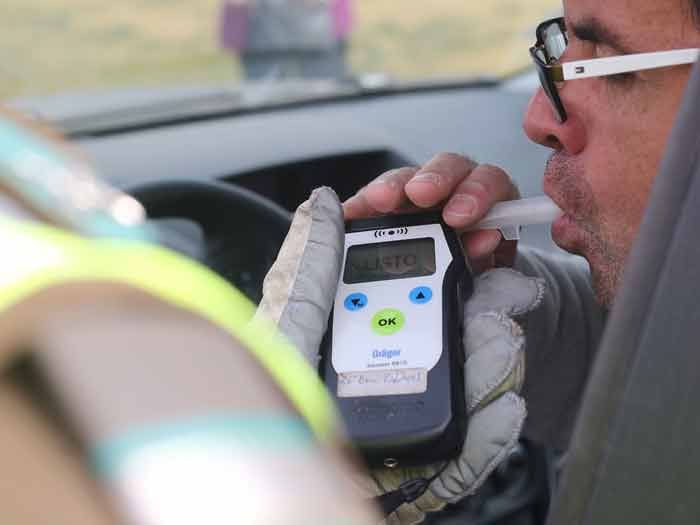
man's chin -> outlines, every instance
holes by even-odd
[[[608,309],[612,305],[614,298],[618,272],[614,271],[605,257],[600,257],[601,251],[593,248],[590,237],[585,235],[582,229],[570,215],[564,214],[552,224],[551,234],[554,242],[562,249],[572,254],[581,256],[587,261],[591,271],[591,283],[597,302]]]

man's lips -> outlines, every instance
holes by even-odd
[[[562,215],[553,222],[551,228],[552,239],[562,248],[568,251],[575,251],[580,232],[575,215],[575,208],[566,197],[567,192],[565,188],[574,184],[572,164],[567,158],[565,153],[555,151],[548,159],[544,173],[543,186],[544,193],[549,196],[562,211]]]
[[[578,254],[582,254],[581,250],[583,245],[582,231],[574,218],[570,214],[564,213],[556,220],[551,224],[551,238],[559,247],[571,253]]]
[[[561,214],[552,224],[552,234],[554,237],[556,232],[564,230],[575,225],[575,221],[572,216],[566,213]]]

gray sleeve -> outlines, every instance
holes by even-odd
[[[545,278],[547,287],[542,305],[521,321],[527,334],[525,383],[523,389],[523,395],[527,402],[528,414],[524,435],[545,444],[564,451],[567,447],[586,382],[604,325],[605,311],[596,302],[590,282],[590,276],[587,266],[575,258],[549,255],[532,249],[525,248],[520,250],[514,267],[525,274]]]

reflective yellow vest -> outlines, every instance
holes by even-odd
[[[224,279],[200,264],[162,247],[139,241],[108,238],[87,238],[44,224],[0,218],[0,315],[16,304],[52,287],[73,283],[96,282],[124,284],[134,287],[177,307],[191,312],[214,323],[242,342],[274,379],[319,439],[324,441],[333,436],[337,419],[333,404],[316,373],[290,343],[283,338],[272,324],[257,319],[253,321],[254,305]]]

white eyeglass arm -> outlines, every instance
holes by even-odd
[[[568,80],[603,76],[663,67],[694,63],[700,56],[700,49],[693,48],[625,55],[561,63],[563,80]]]

